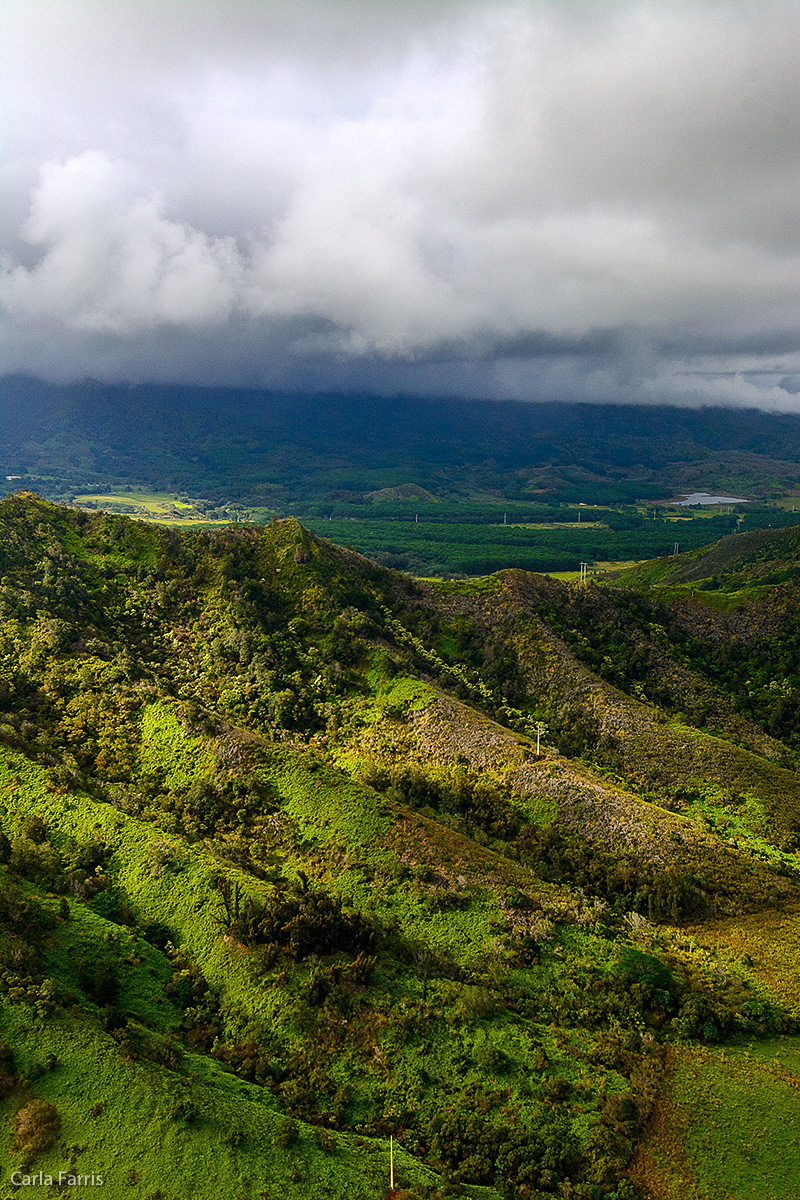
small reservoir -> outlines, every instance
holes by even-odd
[[[685,498],[678,502],[678,506],[711,505],[721,504],[748,503],[745,499],[721,495],[714,495],[703,492],[696,492],[688,494],[683,494]]]

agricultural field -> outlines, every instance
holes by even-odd
[[[128,489],[124,491],[105,493],[95,492],[75,494],[73,502],[76,506],[91,511],[100,511],[120,514],[179,527],[190,527],[198,525],[217,526],[244,519],[252,519],[253,513],[239,504],[221,505],[206,501],[165,493],[148,492],[137,489]]]
[[[382,564],[420,575],[479,575],[509,567],[543,572],[565,580],[578,578],[583,561],[593,576],[622,569],[644,559],[673,556],[677,545],[678,552],[692,550],[723,534],[774,522],[776,526],[795,520],[791,510],[763,507],[756,513],[726,506],[699,506],[690,510],[667,506],[619,505],[611,509],[596,505],[523,505],[506,502],[463,499],[457,503],[438,501],[427,493],[403,499],[404,489],[388,489],[389,496],[377,492],[370,502],[357,505],[345,501],[298,506],[306,525],[320,535],[355,549]],[[129,491],[75,494],[74,504],[87,510],[112,512],[179,527],[218,526],[248,520],[263,524],[276,519],[274,510],[133,489]]]
[[[464,501],[457,506],[397,506],[379,514],[372,511],[376,506],[324,518],[303,515],[304,523],[317,534],[353,548],[384,565],[419,574],[447,574],[477,576],[508,567],[545,573],[576,572],[582,561],[592,565],[672,556],[677,541],[679,551],[696,548],[737,529],[738,515],[702,512],[690,517],[660,509],[656,518],[633,505],[610,509],[563,506],[540,510]]]

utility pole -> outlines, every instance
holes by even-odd
[[[503,524],[506,525],[507,525],[507,513],[504,512],[504,519]]]
[[[419,513],[415,514],[415,523],[418,523],[418,514]]]
[[[394,1193],[394,1185],[393,1162],[393,1137],[394,1136],[390,1135],[390,1190]]]
[[[580,585],[587,585],[587,578],[588,564],[584,562],[580,562]]]
[[[542,729],[541,723],[537,722],[536,728],[537,736],[537,750],[536,752],[538,757],[540,753],[540,740]]]

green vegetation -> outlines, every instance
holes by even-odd
[[[27,487],[48,498],[169,523],[173,527],[296,516],[317,533],[380,560],[384,565],[419,575],[477,575],[508,568],[553,572],[576,571],[581,563],[613,563],[672,555],[676,541],[684,554],[732,531],[781,527],[799,518],[793,510],[800,479],[800,417],[752,412],[569,404],[496,403],[396,398],[285,395],[233,389],[112,386],[89,382],[60,388],[27,378],[0,378],[0,458],[12,487]],[[669,502],[695,490],[743,497],[748,504],[707,509],[678,507]]]
[[[674,1052],[670,1062],[668,1091],[647,1138],[637,1156],[637,1176],[654,1194],[668,1198],[735,1197],[742,1200],[781,1200],[790,1195],[800,1174],[800,1144],[796,1133],[800,1112],[800,1044],[797,1039],[788,1038],[735,1045],[722,1050],[692,1048]],[[781,1114],[778,1124],[774,1119],[776,1111]]]
[[[501,504],[488,508],[487,504],[464,501],[443,514],[444,504],[417,515],[408,504],[402,516],[395,504],[395,519],[377,518],[370,508],[352,516],[321,519],[310,515],[302,517],[310,529],[337,542],[346,543],[383,565],[421,574],[481,575],[504,567],[551,572],[576,570],[581,562],[638,559],[671,554],[677,537],[684,548],[708,544],[709,539],[736,530],[737,516],[721,515],[681,522],[678,533],[672,520],[662,514],[657,520],[647,519],[633,505],[617,510],[589,510],[598,520],[578,522],[578,508],[570,507],[543,509],[517,507],[510,512],[508,524],[502,524]]]
[[[74,503],[83,508],[126,515],[178,526],[206,525],[211,526],[253,518],[252,511],[239,504],[217,505],[211,502],[165,493],[155,493],[129,487],[124,491],[108,493],[94,492],[74,495]]]
[[[704,1195],[750,1196],[742,1164],[723,1153],[727,1136],[749,1147],[780,1200],[777,1142],[791,1136],[798,1022],[789,956],[800,903],[796,581],[788,576],[796,534],[737,535],[704,552],[731,564],[710,593],[674,578],[662,587],[574,586],[514,569],[473,581],[415,581],[319,538],[295,520],[185,530],[52,504],[23,492],[0,505],[0,1099],[3,1172],[103,1175],[106,1196],[193,1196],[382,1197],[388,1192],[388,1138],[394,1138],[398,1196],[602,1200],[667,1197],[670,1172]],[[700,1092],[733,1124],[705,1127],[691,1115]],[[705,602],[732,583],[749,598],[730,608]],[[769,1138],[756,1141],[767,1104],[777,1105]]]
[[[370,504],[373,509],[411,502],[419,507],[480,497],[491,501],[611,505],[663,499],[698,490],[769,501],[799,489],[800,429],[796,416],[727,409],[681,409],[553,403],[536,404],[357,396],[294,395],[220,388],[102,385],[92,381],[58,388],[32,379],[9,377],[0,380],[0,403],[4,417],[0,452],[8,475],[22,475],[31,483],[82,493],[132,486],[153,491],[236,500],[249,505],[295,509],[298,503]]]

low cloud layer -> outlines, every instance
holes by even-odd
[[[3,326],[5,368],[59,378],[150,379],[319,389],[652,402],[742,404],[800,412],[797,291],[797,5],[784,3],[448,3],[306,0],[164,5],[13,1],[6,4],[6,163],[1,180],[5,220]]]

